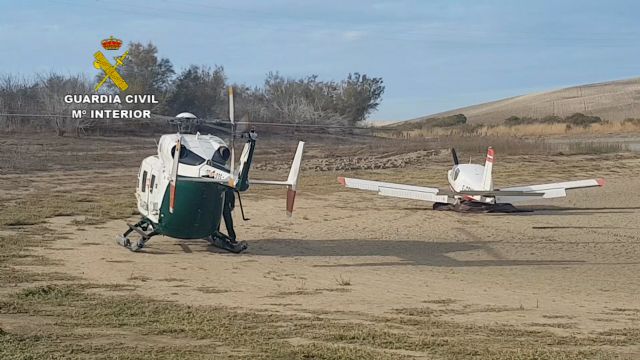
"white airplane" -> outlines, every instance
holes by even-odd
[[[487,153],[485,165],[473,164],[459,164],[455,149],[451,149],[454,163],[452,169],[448,171],[448,182],[451,190],[443,190],[435,188],[349,178],[339,176],[338,180],[344,187],[372,191],[376,191],[379,195],[433,202],[433,209],[438,210],[450,209],[461,210],[477,207],[489,210],[496,208],[500,205],[507,205],[502,209],[515,210],[509,203],[541,198],[547,199],[565,197],[566,190],[604,186],[605,180],[601,178],[534,185],[519,186],[494,189],[492,175],[492,170],[495,159],[495,151],[489,146]]]

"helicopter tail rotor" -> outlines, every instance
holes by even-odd
[[[287,201],[286,205],[287,215],[291,218],[293,210],[295,197],[297,189],[297,185],[299,178],[300,169],[301,165],[304,146],[304,142],[300,141],[298,145],[292,164],[287,181]]]
[[[253,184],[278,185],[283,185],[287,187],[287,197],[286,208],[287,214],[290,218],[292,215],[299,177],[304,147],[304,142],[300,140],[295,154],[287,180],[285,181],[257,180],[251,180],[250,183]]]

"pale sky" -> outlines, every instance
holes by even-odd
[[[352,71],[384,78],[386,90],[381,107],[369,118],[373,120],[401,120],[506,97],[568,86],[640,76],[640,1],[416,1],[375,1],[357,0],[294,1],[290,0],[248,1],[156,0],[152,1],[102,0],[36,0],[14,1],[0,0],[0,72],[30,76],[37,72],[83,73],[93,77],[92,54],[100,48],[100,40],[113,35],[125,41],[152,42],[157,45],[161,56],[169,58],[178,72],[190,64],[224,66],[230,82],[260,85],[268,71],[277,71],[286,76],[298,77],[316,73],[324,80],[339,80]]]

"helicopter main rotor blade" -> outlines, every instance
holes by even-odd
[[[235,124],[234,113],[235,109],[234,108],[233,87],[229,86],[228,90],[229,102],[229,117],[231,124],[231,156],[230,154],[231,162],[230,166],[231,180],[231,185],[235,187],[235,134]]]
[[[218,131],[229,133],[231,133],[230,123],[228,122],[212,121],[203,120],[200,125],[199,125],[202,130],[202,128],[207,129],[212,129]]]
[[[179,137],[177,141],[174,153],[171,173],[170,188],[170,193],[169,212],[172,213],[174,212],[174,208],[176,195],[176,188],[178,176],[178,172],[179,160],[181,148],[181,137]]]

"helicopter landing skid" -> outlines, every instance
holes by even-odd
[[[248,245],[246,241],[236,241],[231,239],[227,236],[219,232],[217,232],[205,239],[210,243],[210,244],[218,248],[234,253],[238,253],[242,252],[248,248]]]
[[[127,224],[129,228],[123,235],[116,238],[116,242],[120,245],[127,248],[132,251],[136,252],[142,249],[145,245],[148,240],[153,236],[158,234],[155,230],[149,231],[150,223],[143,219],[134,225]],[[140,236],[140,241],[139,239],[134,246],[128,237],[132,232],[137,232]],[[152,230],[154,228],[151,226]]]

